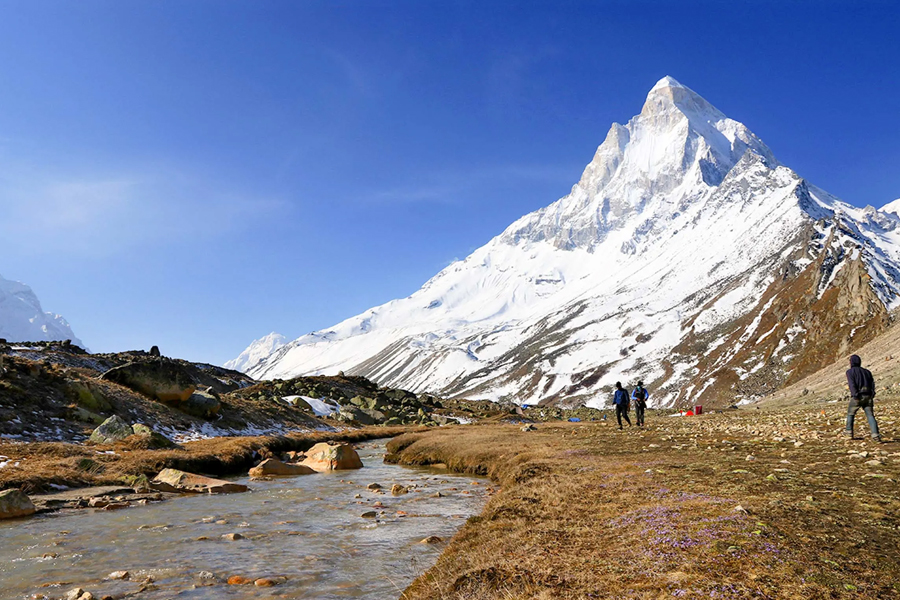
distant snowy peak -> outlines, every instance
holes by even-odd
[[[69,340],[84,349],[84,344],[74,334],[69,324],[62,316],[44,311],[37,297],[30,287],[20,282],[8,280],[0,276],[0,337],[12,342],[43,341],[58,341]]]
[[[247,372],[257,365],[261,360],[267,357],[286,344],[289,341],[284,336],[275,332],[273,332],[265,336],[252,342],[238,357],[227,362],[223,366],[226,368],[243,372]]]
[[[887,213],[891,213],[900,217],[900,197],[898,199],[888,203],[883,206],[880,210],[880,212]]]

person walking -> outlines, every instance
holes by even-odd
[[[622,421],[623,416],[629,426],[633,426],[628,415],[629,409],[629,397],[627,391],[622,387],[621,382],[616,382],[616,388],[613,401],[615,409],[619,429],[623,430]]]
[[[854,419],[858,410],[863,409],[868,421],[871,436],[874,441],[880,442],[881,438],[873,410],[875,391],[875,383],[871,372],[861,366],[861,359],[858,355],[854,355],[850,357],[850,368],[846,372],[849,391],[851,396],[848,407],[845,434],[853,440]]]
[[[631,398],[634,403],[636,418],[636,425],[640,427],[644,427],[644,415],[649,394],[643,386],[642,381],[638,381],[636,386],[632,391]]]

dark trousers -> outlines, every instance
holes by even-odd
[[[639,426],[644,426],[644,419],[645,407],[638,404],[635,405],[636,424]]]
[[[868,421],[871,436],[874,438],[880,437],[878,427],[873,410],[873,398],[865,396],[857,398],[851,398],[848,407],[846,426],[846,431],[852,435],[854,427],[854,421],[856,413],[859,409],[863,409]]]
[[[626,404],[624,405],[616,405],[616,416],[618,423],[619,428],[622,429],[622,418],[624,417],[625,421],[631,426],[632,424],[628,415],[628,405]]]

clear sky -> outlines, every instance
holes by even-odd
[[[892,1],[567,2],[336,1],[118,0],[0,0],[0,275],[29,283],[49,310],[63,314],[94,352],[160,346],[164,354],[217,363],[233,358],[252,340],[274,330],[293,338],[412,292],[447,264],[483,244],[517,218],[568,193],[613,121],[628,122],[658,78],[670,74],[762,137],[782,163],[851,204],[879,206],[900,196],[900,3]]]

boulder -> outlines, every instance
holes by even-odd
[[[369,414],[356,406],[348,405],[350,406],[345,406],[340,409],[340,415],[344,420],[351,421],[355,421],[363,425],[375,425],[375,420]]]
[[[353,447],[347,444],[333,444],[325,442],[316,444],[306,453],[307,457],[301,464],[309,467],[316,471],[321,472],[336,470],[361,469],[363,465],[359,456]]]
[[[110,444],[124,439],[134,434],[131,426],[117,415],[113,415],[107,419],[92,432],[88,441],[99,444]]]
[[[221,403],[212,393],[198,391],[193,393],[183,402],[177,405],[178,409],[190,415],[206,419],[214,418],[218,413],[221,407]]]
[[[289,403],[296,408],[300,409],[307,412],[312,412],[312,408],[309,403],[299,396],[295,396],[290,399]]]
[[[377,410],[364,408],[359,410],[365,414],[376,424],[383,424],[387,420],[387,416],[382,412]]]
[[[292,476],[312,474],[317,473],[311,468],[301,464],[294,464],[286,463],[274,458],[270,458],[263,461],[248,472],[251,477],[278,476]]]
[[[165,436],[153,430],[148,426],[136,422],[132,427],[133,434],[149,438],[149,447],[157,449],[166,448],[171,448],[176,447],[176,444],[171,440]]]
[[[175,469],[167,468],[160,472],[150,483],[152,489],[165,492],[198,493],[235,493],[248,491],[248,487],[244,485],[194,474]]]
[[[151,360],[127,363],[109,370],[102,375],[103,379],[115,382],[145,395],[165,403],[173,403],[177,404],[186,401],[195,392],[196,385],[193,379],[184,367],[177,362],[161,358],[156,358]]]
[[[27,516],[35,513],[36,509],[30,498],[18,489],[9,489],[0,492],[0,519],[13,518]]]

